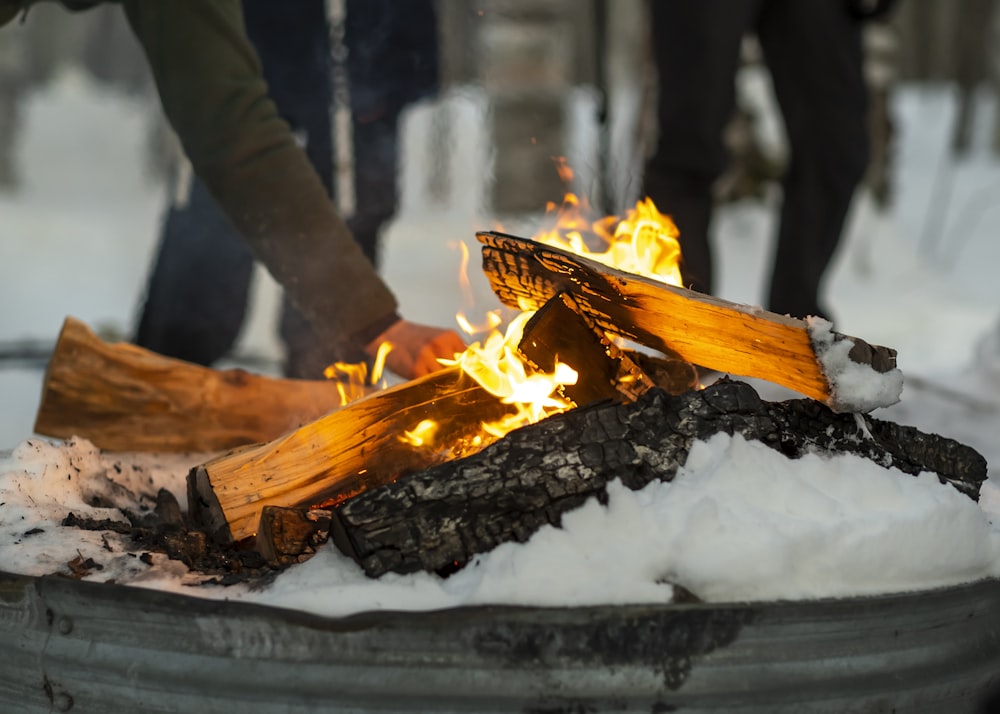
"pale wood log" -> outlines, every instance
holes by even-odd
[[[479,427],[514,411],[454,367],[366,397],[274,441],[222,455],[192,470],[188,480],[189,505],[193,518],[218,540],[242,540],[255,534],[264,506],[299,507],[321,504],[329,507],[363,492],[455,458],[474,453],[492,441]],[[566,319],[560,325],[559,343],[568,349],[560,358],[571,366],[582,365],[575,393],[583,400],[625,397],[606,376],[618,374],[622,368],[609,355],[605,344],[585,322]],[[521,342],[542,363],[547,332],[555,327],[550,319],[541,318],[526,325]],[[399,438],[425,420],[432,420],[438,425],[433,448],[415,446]],[[633,365],[629,373],[639,384],[653,384]]]
[[[62,438],[84,437],[100,448],[115,451],[214,452],[245,444],[269,441],[339,407],[341,400],[336,383],[328,380],[291,380],[255,375],[240,369],[217,370],[170,358],[127,343],[105,343],[82,322],[69,316],[65,321],[45,375],[42,396],[34,427],[37,434]]]
[[[478,433],[481,420],[497,419],[512,409],[453,367],[370,395],[267,443],[243,447],[217,457],[192,470],[188,480],[189,509],[196,522],[220,541],[242,540],[255,534],[264,506],[302,507],[323,503],[332,504],[370,488],[384,484],[462,453],[462,448],[476,450],[470,440]],[[442,449],[413,445],[399,438],[427,418],[439,424],[435,442],[446,445]]]
[[[611,268],[597,262],[530,240],[495,232],[478,232],[477,237],[483,244],[483,268],[502,303],[523,309],[536,309],[554,295],[565,292],[573,296],[581,311],[607,332],[665,352],[674,352],[688,362],[723,372],[771,381],[837,408],[839,404],[814,350],[806,321],[727,301]],[[871,345],[853,337],[852,359],[883,373],[895,368],[895,350]]]

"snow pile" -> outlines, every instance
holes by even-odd
[[[606,506],[592,500],[564,516],[562,527],[541,528],[526,544],[507,543],[481,556],[448,579],[425,573],[369,579],[357,565],[329,545],[308,561],[285,571],[266,588],[191,586],[200,580],[183,565],[162,555],[144,556],[118,535],[79,530],[59,525],[69,510],[86,517],[121,519],[117,509],[149,510],[161,486],[183,498],[185,474],[204,457],[104,454],[84,440],[73,440],[64,446],[35,439],[24,443],[0,461],[0,559],[5,569],[32,575],[69,572],[66,564],[77,558],[94,561],[86,579],[124,583],[206,597],[244,600],[335,616],[373,609],[429,610],[471,604],[551,605],[556,606],[669,602],[677,583],[707,601],[798,599],[889,593],[947,585],[1000,575],[1000,529],[991,524],[1000,511],[1000,489],[987,482],[981,506],[938,481],[932,473],[913,477],[853,456],[807,456],[794,462],[759,443],[721,434],[695,444],[686,464],[672,482],[655,482],[636,493],[613,481]]]

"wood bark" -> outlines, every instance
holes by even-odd
[[[271,440],[340,406],[341,401],[336,382],[280,379],[252,374],[240,369],[216,370],[175,359],[126,343],[111,344],[104,342],[83,323],[69,316],[65,321],[45,375],[41,401],[34,427],[36,433],[60,438],[83,437],[101,448],[113,451],[213,452],[241,445]]]
[[[369,575],[424,570],[446,574],[468,563],[474,556],[507,541],[524,542],[544,524],[559,525],[562,514],[592,497],[605,498],[607,482],[618,477],[628,488],[640,489],[654,479],[670,480],[685,461],[694,440],[722,432],[760,441],[794,459],[809,452],[852,453],[912,475],[929,470],[973,499],[986,475],[986,462],[977,451],[953,440],[860,415],[838,414],[812,399],[765,403],[747,383],[723,380],[709,387],[673,397],[656,388],[634,403],[620,405],[601,403],[563,413],[517,431],[473,456],[439,465],[395,483],[352,498],[334,510],[330,536],[340,550],[357,560]]]
[[[730,302],[618,270],[555,248],[496,232],[478,232],[477,237],[482,243],[483,268],[496,294],[506,305],[537,308],[555,294],[567,292],[602,331],[669,353],[676,353],[687,362],[731,374],[766,379],[837,408],[841,406],[815,353],[805,321]],[[845,338],[854,341],[851,358],[882,373],[895,367],[895,350],[870,345],[856,338]]]

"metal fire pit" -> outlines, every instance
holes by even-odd
[[[474,607],[424,613],[375,612],[334,619],[244,603],[215,601],[124,586],[0,573],[0,710],[6,713],[66,711],[134,714],[140,712],[254,713],[259,712],[574,712],[614,711],[665,712],[980,712],[988,694],[1000,685],[1000,581],[994,580],[911,594],[823,601],[570,608]]]

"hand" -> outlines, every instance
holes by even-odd
[[[409,322],[401,319],[365,347],[365,352],[372,357],[376,355],[379,345],[388,340],[393,346],[386,359],[386,365],[392,372],[406,379],[411,379],[429,374],[442,368],[437,358],[451,359],[466,349],[466,345],[460,336],[454,331]]]

